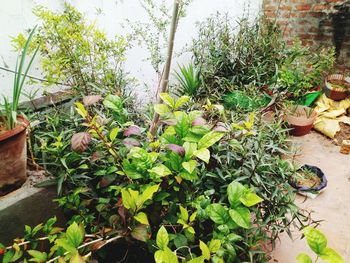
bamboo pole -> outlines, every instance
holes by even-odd
[[[166,92],[168,87],[170,71],[174,46],[175,36],[177,26],[179,10],[180,2],[182,0],[174,0],[174,4],[172,17],[171,26],[168,44],[167,58],[165,66],[164,73],[162,76],[159,92],[160,93]],[[151,135],[154,136],[157,130],[159,119],[159,114],[155,112],[152,121],[151,125],[150,130]],[[161,101],[161,100],[157,93],[157,104],[162,102]]]

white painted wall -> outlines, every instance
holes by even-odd
[[[32,27],[37,23],[36,19],[31,12],[32,8],[37,4],[45,5],[55,10],[59,10],[63,7],[64,0],[0,0],[0,66],[7,66],[11,69],[15,68],[16,53],[12,51],[10,37],[16,35],[24,30]],[[67,0],[72,4],[80,11],[87,15],[89,19],[96,20],[100,28],[106,31],[109,36],[127,33],[121,25],[127,18],[133,21],[147,21],[147,17],[138,0]],[[180,23],[176,37],[175,52],[180,52],[186,43],[190,43],[192,38],[196,36],[197,30],[195,25],[197,21],[202,21],[207,17],[216,12],[228,12],[231,18],[239,18],[248,9],[251,16],[254,17],[260,10],[262,4],[262,0],[193,0],[192,4],[189,6],[187,16]],[[126,69],[139,81],[139,85],[133,88],[139,93],[142,98],[149,96],[150,92],[144,90],[143,82],[152,88],[153,93],[157,83],[157,77],[150,63],[144,59],[149,56],[146,49],[141,47],[134,47],[128,52],[126,65]],[[13,74],[0,70],[0,95],[3,94],[7,96],[11,96]],[[188,60],[189,56],[185,54],[175,60],[174,64]],[[29,74],[36,76],[40,76],[40,71],[37,67],[33,68]],[[102,14],[97,15],[97,9],[102,9]],[[170,8],[173,4],[173,0],[168,0]]]

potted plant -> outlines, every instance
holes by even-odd
[[[37,53],[38,49],[36,49],[28,64],[25,66],[25,62],[29,47],[34,34],[35,27],[30,33],[23,49],[17,59],[14,78],[12,101],[10,101],[4,97],[4,103],[2,108],[0,111],[0,195],[3,195],[24,183],[26,179],[26,163],[27,159],[26,154],[26,130],[29,124],[25,117],[18,115],[18,109],[19,99],[29,70]]]
[[[350,89],[350,77],[346,78],[343,74],[333,74],[328,76],[325,80],[324,89],[324,91],[327,97],[333,100],[337,101],[341,100],[346,99],[349,93]]]
[[[293,177],[290,182],[291,186],[293,186],[298,192],[302,194],[311,193],[316,193],[316,194],[323,190],[327,185],[327,181],[326,177],[320,168],[313,166],[309,165],[305,165],[298,169]]]
[[[303,136],[309,133],[310,132],[317,117],[317,113],[312,108],[305,106],[297,105],[293,105],[287,109],[286,119],[288,123],[291,128],[291,134],[295,136]]]

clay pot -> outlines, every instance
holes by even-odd
[[[306,111],[310,110],[310,108],[305,106],[298,106],[294,113],[292,114],[287,114],[286,116],[286,120],[288,123],[291,129],[290,133],[294,136],[303,136],[309,133],[310,132],[317,117],[317,113],[312,111],[311,116],[307,116]]]
[[[21,186],[25,182],[27,177],[26,170],[27,157],[26,144],[26,130],[29,124],[28,120],[22,117],[17,117],[17,125],[14,129],[0,133],[0,196],[6,194],[11,191]]]
[[[331,83],[328,81],[333,80],[342,80],[347,81],[345,80],[344,80],[344,76],[341,74],[331,74],[333,75],[329,75],[325,80],[324,89],[324,91],[327,97],[335,101],[338,101],[346,99],[348,96],[348,91],[344,90],[335,90],[333,89]]]

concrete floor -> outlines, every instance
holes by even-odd
[[[300,146],[300,155],[297,156],[297,160],[304,164],[308,164],[317,166],[323,170],[327,177],[328,181],[328,187],[315,199],[307,199],[305,202],[305,197],[298,196],[297,201],[300,207],[312,211],[312,218],[315,220],[324,220],[321,224],[319,228],[328,238],[328,246],[339,252],[343,257],[345,262],[350,262],[350,155],[344,155],[339,152],[339,147],[335,145],[330,140],[315,132],[302,137],[295,137],[291,139],[296,146]],[[297,231],[293,231],[293,241],[286,235],[282,235],[281,239],[272,255],[272,260],[269,262],[289,263],[293,263],[297,262],[296,257],[300,252],[307,252],[310,256],[314,255],[307,245],[305,239],[300,240],[301,233]]]

